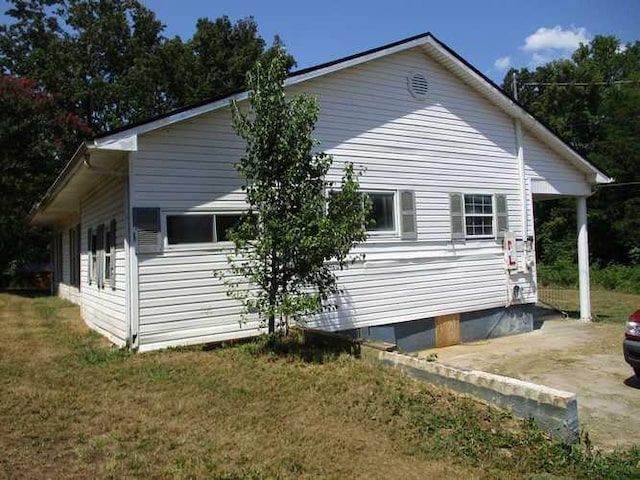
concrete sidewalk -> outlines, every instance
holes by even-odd
[[[571,319],[554,318],[544,321],[541,328],[530,333],[443,348],[421,351],[418,356],[425,357],[435,353],[439,363],[456,367],[486,371],[577,393],[581,430],[589,433],[591,441],[599,448],[610,449],[620,446],[640,445],[640,416],[636,413],[640,396],[640,382],[633,375],[633,371],[624,361],[622,353],[623,325],[587,323]]]

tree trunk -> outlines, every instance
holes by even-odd
[[[275,332],[275,315],[272,313],[271,313],[268,320],[268,331],[270,335],[273,335]]]
[[[271,276],[270,285],[269,300],[270,312],[268,320],[268,327],[269,335],[275,334],[275,310],[277,302],[277,291],[278,287],[277,278],[277,270],[276,253],[274,248],[272,248],[271,257]]]

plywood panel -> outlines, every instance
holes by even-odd
[[[436,347],[443,347],[458,344],[460,343],[460,314],[453,314],[451,315],[447,315],[436,317]]]

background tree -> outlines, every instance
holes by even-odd
[[[75,113],[97,133],[162,112],[162,93],[158,88],[158,74],[148,68],[149,60],[157,54],[162,42],[161,34],[163,27],[151,11],[135,0],[12,0],[14,5],[6,13],[14,22],[0,28],[0,63],[5,73],[31,78],[48,91],[59,95],[64,109]]]
[[[46,230],[27,226],[25,218],[35,200],[50,185],[51,180],[70,156],[82,137],[90,133],[87,126],[77,117],[64,111],[59,105],[56,98],[36,87],[35,82],[22,78],[0,76],[0,127],[0,203],[2,210],[0,217],[0,273],[13,270],[24,263],[44,261],[48,256],[46,247],[49,240]]]
[[[5,14],[11,21],[0,27],[0,72],[3,76],[2,143],[0,154],[3,165],[3,209],[0,215],[4,245],[19,238],[22,244],[21,249],[1,248],[0,273],[9,265],[46,258],[46,232],[27,227],[23,221],[24,213],[39,199],[80,141],[91,133],[96,134],[156,115],[213,96],[224,95],[243,88],[245,74],[258,59],[271,57],[282,41],[276,36],[270,49],[259,35],[257,24],[253,18],[242,19],[234,24],[226,16],[215,20],[199,19],[193,38],[184,42],[179,36],[169,40],[162,35],[164,27],[152,11],[136,0],[9,0]],[[290,68],[295,62],[288,54],[285,63]],[[56,126],[50,123],[59,118],[68,119]],[[32,122],[32,132],[28,132],[26,120]],[[45,111],[51,115],[48,120],[43,117]]]
[[[64,108],[77,114],[97,133],[102,132],[151,117],[183,105],[243,89],[246,72],[259,58],[272,56],[274,48],[281,46],[281,40],[276,35],[272,48],[259,36],[257,22],[251,17],[239,20],[234,24],[225,16],[212,21],[204,18],[197,20],[195,35],[185,42],[179,36],[169,40],[162,35],[164,27],[152,11],[136,0],[9,0],[12,6],[5,13],[14,22],[0,27],[0,67],[3,73],[31,78],[48,91],[59,94]],[[294,65],[293,57],[287,55],[288,68]]]
[[[248,209],[239,228],[230,235],[236,246],[235,254],[229,258],[233,278],[227,280],[231,295],[242,300],[248,311],[256,311],[267,324],[269,333],[274,333],[277,327],[287,330],[289,319],[297,320],[331,307],[328,300],[338,289],[335,271],[346,267],[357,259],[349,254],[352,248],[366,238],[365,222],[368,205],[360,194],[357,176],[351,163],[345,165],[340,189],[332,191],[332,183],[325,179],[333,159],[326,154],[312,152],[318,142],[312,135],[319,109],[315,98],[304,95],[286,98],[283,87],[290,59],[278,48],[271,62],[259,62],[248,76],[249,94],[249,111],[242,111],[239,105],[233,103],[233,123],[236,133],[247,141],[246,154],[235,167],[244,179]],[[234,278],[247,279],[256,288],[248,290]]]
[[[580,153],[621,183],[640,181],[640,145],[637,140],[640,134],[640,42],[623,45],[614,36],[597,36],[587,45],[581,45],[570,59],[555,60],[539,67],[534,71],[525,68],[508,72],[501,87],[510,95],[512,74],[517,73],[519,101],[547,124]],[[640,262],[640,238],[636,235],[640,224],[640,208],[639,186],[631,186],[616,188],[601,188],[589,200],[590,243],[592,258],[603,265],[613,262],[628,263]],[[575,204],[572,200],[543,201],[536,204],[537,248],[541,260],[548,263],[563,260],[572,260],[575,255]]]

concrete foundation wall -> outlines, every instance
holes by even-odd
[[[504,308],[492,309],[466,313],[461,314],[461,342],[470,342],[516,334],[531,332],[534,324],[533,305],[523,305]]]
[[[369,362],[378,362],[391,367],[401,369],[413,377],[426,382],[440,385],[485,401],[490,404],[509,411],[519,418],[533,418],[540,427],[558,439],[571,443],[579,439],[579,424],[576,394],[511,378],[479,371],[467,371],[392,352],[381,351],[366,345],[361,345],[361,357]]]
[[[470,342],[533,331],[534,321],[534,305],[520,305],[504,308],[496,308],[461,314],[460,324],[461,343]],[[396,345],[397,349],[402,352],[413,352],[437,346],[436,345],[435,318],[429,318],[420,320],[355,329],[341,332],[351,337],[378,342],[384,342]]]

